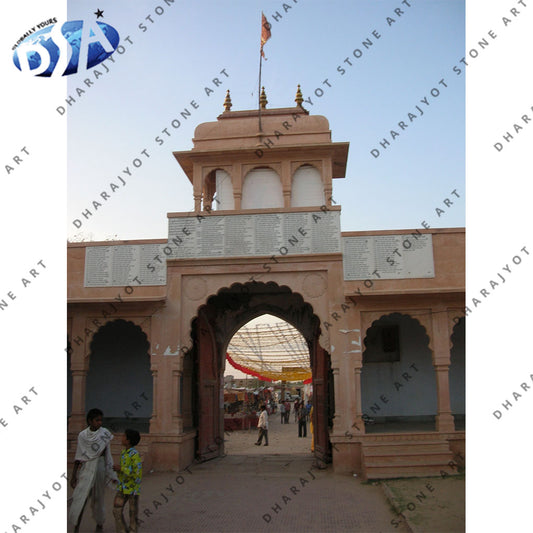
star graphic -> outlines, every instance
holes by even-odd
[[[98,16],[96,17],[98,18],[103,17],[103,11],[99,9],[97,9],[97,11],[93,13]]]

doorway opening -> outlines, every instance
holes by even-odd
[[[428,335],[418,320],[406,314],[392,313],[383,316],[368,329],[364,340],[363,365],[361,379],[363,416],[366,433],[386,433],[420,431],[436,431],[435,420],[437,412],[437,400],[436,381]]]
[[[314,313],[311,305],[305,302],[301,295],[292,291],[289,287],[270,282],[266,283],[250,282],[221,289],[217,294],[209,297],[206,304],[200,307],[191,325],[192,349],[190,355],[192,364],[191,387],[186,389],[191,391],[192,421],[197,431],[195,450],[197,461],[205,461],[225,454],[225,436],[224,375],[226,364],[226,356],[231,341],[240,329],[254,319],[267,314],[293,327],[303,337],[307,350],[312,376],[312,399],[314,407],[312,416],[314,437],[314,456],[325,462],[331,462],[331,446],[329,435],[334,414],[333,393],[333,381],[329,353],[320,346],[320,320]],[[292,365],[291,371],[295,372],[302,362]],[[286,363],[294,360],[284,355]],[[309,421],[306,428],[309,433]]]
[[[128,428],[135,429],[142,433],[148,433],[150,420],[152,414],[153,380],[150,368],[149,341],[142,328],[131,321],[118,319],[109,322],[99,328],[90,343],[89,370],[87,375],[85,404],[86,410],[97,407],[104,411],[104,423],[112,432],[121,432]]]
[[[308,342],[294,326],[272,315],[265,314],[252,320],[240,328],[231,339],[227,350],[224,377],[224,427],[225,451],[227,455],[257,454],[265,452],[255,446],[258,435],[257,424],[262,405],[266,405],[269,427],[268,432],[269,454],[310,454],[313,448],[312,400],[312,375]]]

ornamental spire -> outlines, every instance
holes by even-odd
[[[263,86],[261,91],[260,98],[260,107],[263,109],[265,109],[268,102],[267,99],[264,86]]]
[[[297,89],[295,101],[298,104],[296,105],[301,107],[304,100],[303,97],[300,87],[300,84],[298,84]]]
[[[231,107],[232,107],[232,103],[229,90],[228,88],[224,102],[224,107],[225,111],[230,111]]]

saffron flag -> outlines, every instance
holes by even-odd
[[[261,41],[261,45],[260,49],[261,53],[261,56],[266,59],[263,49],[264,44],[270,39],[271,35],[271,25],[267,20],[264,14],[262,12],[262,18]]]

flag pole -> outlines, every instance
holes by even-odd
[[[258,110],[259,130],[261,136],[262,131],[261,116],[261,112],[262,104],[266,105],[267,101],[265,96],[262,103],[262,88],[261,84],[262,66],[262,59],[264,56],[263,47],[266,42],[270,39],[271,35],[270,29],[271,27],[262,11],[261,16],[261,30],[260,53],[259,75],[258,96],[258,102],[259,106]]]

